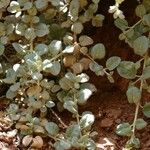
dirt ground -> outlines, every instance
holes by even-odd
[[[105,77],[97,77],[94,73],[88,72],[88,73],[91,78],[91,82],[96,86],[98,91],[91,97],[86,105],[80,108],[80,112],[87,110],[93,112],[96,118],[96,120],[93,126],[92,130],[98,132],[98,136],[96,138],[97,150],[123,150],[123,147],[127,139],[117,136],[114,131],[117,125],[122,122],[128,122],[126,121],[132,122],[134,116],[135,106],[128,103],[125,94],[128,83],[128,80],[122,79],[116,74],[114,76],[116,83],[114,84],[109,83]],[[133,54],[132,49],[126,44],[122,41],[119,41],[118,38],[120,30],[115,27],[113,23],[113,19],[111,14],[106,14],[110,5],[115,3],[109,0],[105,0],[101,2],[99,8],[99,12],[106,16],[106,18],[104,22],[104,26],[101,28],[97,28],[87,27],[84,32],[89,35],[94,39],[95,43],[102,42],[106,46],[107,54],[106,59],[111,56],[119,56],[125,60],[136,60],[139,58]],[[137,18],[134,15],[134,10],[137,4],[138,4],[136,0],[130,1],[125,1],[121,8],[124,12],[125,16],[131,25],[136,22]],[[140,150],[150,150],[150,119],[144,118],[148,122],[148,126],[144,130],[138,131],[136,133],[139,138],[141,142],[141,146]],[[68,113],[61,113],[61,117],[64,122],[69,121],[64,118],[69,118]],[[144,94],[143,101],[149,101],[150,95],[148,94]],[[98,62],[104,64],[106,60]],[[140,111],[138,115],[144,117]]]

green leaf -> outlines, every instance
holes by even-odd
[[[58,150],[66,150],[71,149],[71,144],[68,140],[62,139],[60,140],[55,142],[54,145],[55,149]]]
[[[46,54],[48,51],[48,46],[45,44],[38,44],[35,46],[35,50],[37,54],[41,56],[42,55]]]
[[[74,124],[70,126],[69,126],[66,131],[66,136],[68,140],[74,143],[76,143],[79,138],[81,134],[81,129],[79,125],[75,124]]]
[[[147,126],[147,122],[146,122],[141,118],[140,118],[136,120],[136,129],[139,130],[140,130],[146,127]]]
[[[121,62],[121,58],[117,56],[112,56],[114,57],[110,57],[106,62],[106,66],[108,70],[109,69],[111,71],[115,69],[120,63]]]
[[[146,36],[142,36],[138,38],[133,42],[133,46],[135,54],[142,56],[148,51],[149,43],[149,41],[147,37]]]
[[[26,46],[22,45],[18,43],[12,43],[12,45],[17,52],[18,53],[21,55],[25,55],[26,53]]]
[[[105,48],[103,44],[99,43],[94,46],[92,48],[90,52],[91,55],[93,59],[101,59],[105,57],[105,52],[106,54],[105,49]]]
[[[48,133],[52,136],[56,136],[58,134],[59,130],[59,128],[56,123],[52,122],[48,122],[45,124],[45,128]]]
[[[143,108],[143,112],[146,117],[150,118],[150,103],[146,103]]]
[[[121,19],[119,18],[115,20],[115,23],[116,27],[117,27],[123,31],[125,31],[128,27],[128,23],[125,19]]]
[[[48,47],[51,55],[54,57],[55,56],[62,50],[62,42],[57,40],[53,40],[49,45]]]
[[[41,37],[42,37],[48,34],[49,32],[48,26],[47,25],[43,23],[39,23],[36,27],[35,25],[35,32],[36,36]]]
[[[143,71],[142,78],[142,79],[146,79],[150,78],[150,66],[146,67],[145,67]]]
[[[0,56],[3,55],[5,48],[5,46],[4,45],[0,43]]]
[[[47,101],[46,103],[46,107],[51,108],[55,106],[55,103],[52,101]]]
[[[92,91],[88,89],[81,89],[81,90],[77,92],[76,96],[78,104],[82,105],[85,104],[92,94]]]
[[[141,4],[137,6],[135,10],[136,15],[141,18],[146,14],[146,10],[143,4]]]
[[[130,136],[132,133],[131,125],[128,123],[123,123],[121,124],[120,124],[117,126],[116,133],[121,136]]]
[[[126,93],[129,103],[135,103],[135,104],[139,102],[141,98],[141,91],[136,87],[133,86],[129,87]]]
[[[60,4],[60,0],[49,0],[52,4],[54,6],[59,6]]]
[[[134,137],[135,138],[132,138],[128,141],[127,142],[125,147],[128,149],[130,149],[133,148],[131,149],[136,148],[136,149],[140,148],[140,143],[139,139]]]
[[[134,79],[135,78],[137,73],[137,69],[135,68],[135,64],[133,62],[129,61],[122,61],[121,63],[120,61],[119,67],[118,65],[117,70],[120,76],[124,78],[130,79]]]
[[[83,26],[81,22],[75,22],[71,27],[71,31],[77,34],[80,34],[82,31],[84,27]]]
[[[89,65],[90,70],[94,72],[95,72],[95,73],[98,77],[99,75],[103,76],[104,75],[103,66],[102,66],[95,62],[91,62]]]
[[[143,23],[148,26],[150,27],[150,13],[149,13],[145,15],[144,15],[143,19]]]
[[[74,114],[77,114],[77,105],[75,104],[76,103],[70,100],[66,101],[65,101],[64,105],[62,106],[70,112]]]
[[[57,61],[51,62],[50,60],[46,59],[43,61],[43,71],[50,73],[55,76],[56,76],[60,73],[61,67],[60,63]]]
[[[93,124],[95,119],[94,115],[90,112],[84,112],[82,115],[81,119],[80,120],[80,124],[81,128],[87,129],[88,127],[88,129],[91,128],[92,124]]]
[[[93,44],[94,40],[93,42],[93,39],[88,36],[84,35],[83,35],[79,37],[79,41],[81,46],[87,46]]]

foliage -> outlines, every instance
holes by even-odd
[[[23,137],[22,142],[23,146],[30,149],[30,147],[40,149],[43,145],[43,139],[48,138],[50,146],[57,150],[65,150],[73,148],[93,150],[97,148],[92,138],[92,128],[95,118],[92,112],[86,111],[80,114],[78,110],[80,105],[85,105],[87,101],[96,90],[95,86],[89,82],[90,77],[84,72],[89,69],[94,72],[97,76],[106,76],[111,83],[114,83],[113,75],[115,68],[121,77],[131,80],[128,90],[126,92],[129,103],[134,103],[136,106],[135,116],[133,124],[127,123],[123,123],[117,126],[116,133],[121,136],[127,136],[131,137],[125,146],[128,148],[134,147],[139,149],[140,143],[139,139],[135,135],[135,129],[139,130],[144,128],[147,124],[142,118],[138,118],[138,112],[140,105],[143,89],[149,91],[149,85],[147,80],[150,76],[150,66],[148,52],[150,45],[150,38],[148,34],[150,30],[150,10],[148,6],[150,6],[149,0],[145,0],[136,8],[135,13],[139,17],[139,21],[130,27],[123,13],[119,8],[121,4],[124,0],[116,0],[115,6],[110,6],[109,13],[113,13],[115,24],[122,32],[119,37],[120,40],[125,40],[133,50],[135,54],[141,57],[139,61],[135,62],[123,60],[118,56],[113,56],[107,59],[105,67],[101,65],[96,61],[104,58],[107,51],[105,47],[102,43],[94,43],[93,39],[87,35],[83,34],[84,27],[85,23],[90,21],[94,27],[101,27],[105,17],[101,14],[97,14],[98,7],[100,0],[93,0],[89,2],[86,0],[34,0],[36,1],[22,0],[10,1],[11,0],[0,1],[0,56],[3,60],[0,65],[1,83],[10,85],[5,97],[11,100],[7,110],[7,114],[13,122],[15,127]],[[73,121],[66,125],[55,112],[56,108],[60,112],[66,110],[70,112],[74,118]],[[150,104],[148,103],[143,106],[143,112],[145,116],[150,117]],[[10,61],[7,55],[10,49],[15,52],[15,61]],[[53,119],[49,116],[55,116],[59,123]],[[139,75],[139,71],[143,72]]]

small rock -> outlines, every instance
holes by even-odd
[[[34,138],[30,135],[28,135],[24,137],[22,141],[23,146],[28,147],[29,146],[33,139]]]
[[[37,135],[34,139],[33,137],[33,142],[31,146],[31,147],[38,148],[39,149],[43,147],[43,141],[42,137],[38,136]]]
[[[112,126],[113,124],[113,120],[108,118],[106,118],[102,120],[100,126],[104,128],[107,128]]]

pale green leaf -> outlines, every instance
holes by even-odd
[[[128,123],[121,123],[123,124],[119,124],[116,129],[116,133],[121,136],[130,136],[132,133],[131,125]]]
[[[120,61],[119,67],[118,65],[117,70],[120,76],[124,78],[130,79],[134,79],[135,78],[137,73],[137,69],[135,68],[135,64],[133,62],[129,61],[122,61],[121,63]]]
[[[138,87],[130,86],[132,87],[129,87],[126,93],[129,103],[135,103],[135,104],[139,102],[141,98],[141,93],[140,89],[136,88]]]
[[[146,127],[147,126],[147,122],[146,122],[141,118],[140,118],[136,120],[136,129],[139,130],[140,130]]]
[[[92,48],[90,52],[91,55],[93,59],[101,59],[105,57],[105,52],[106,54],[105,49],[105,48],[103,44],[101,43],[99,43],[94,46]]]
[[[135,54],[142,56],[148,51],[149,43],[149,41],[147,37],[146,36],[142,36],[138,38],[133,42],[133,46]]]
[[[150,118],[150,103],[146,103],[143,108],[143,112],[146,117]]]
[[[106,61],[106,65],[107,69],[111,70],[110,71],[114,69],[120,64],[121,60],[121,58],[117,56],[113,56],[111,57]]]
[[[49,135],[50,134],[52,136],[56,136],[58,134],[59,130],[59,128],[56,123],[52,122],[48,122],[45,124],[45,128]]]

